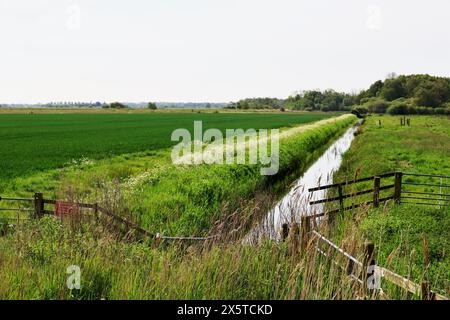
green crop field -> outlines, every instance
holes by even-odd
[[[225,113],[139,113],[101,114],[67,114],[0,114],[0,183],[6,180],[40,171],[61,167],[67,163],[81,158],[100,159],[122,154],[150,150],[155,150],[168,147],[174,144],[170,138],[172,131],[178,128],[185,128],[193,132],[193,121],[203,121],[203,129],[216,128],[221,130],[237,128],[247,129],[276,128],[311,122],[330,117],[333,114],[303,114]]]

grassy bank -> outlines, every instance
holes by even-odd
[[[393,270],[418,282],[426,278],[443,294],[450,295],[450,207],[425,206],[410,204],[403,204],[396,206],[388,204],[382,208],[370,210],[358,220],[347,217],[348,223],[357,223],[364,236],[375,243],[377,250],[377,260],[380,265],[387,266]],[[336,181],[351,179],[357,174],[361,177],[396,171],[450,175],[450,119],[446,117],[411,117],[411,126],[400,126],[400,118],[389,116],[367,117],[367,122],[363,125],[350,150],[346,153],[340,170],[335,176]],[[440,192],[440,187],[417,186],[417,191]],[[403,181],[426,182],[421,178],[405,176]],[[362,190],[370,185],[361,185]],[[445,188],[442,193],[450,193]],[[434,183],[440,183],[435,178]]]

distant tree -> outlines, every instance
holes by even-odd
[[[238,109],[280,109],[284,104],[284,100],[279,99],[275,98],[271,98],[265,97],[267,98],[253,98],[245,99],[241,100],[236,103],[233,103],[229,104],[230,108],[236,107]]]
[[[398,77],[398,76],[395,72],[391,72],[387,74],[386,79],[394,79]]]
[[[155,110],[157,109],[157,107],[156,103],[153,102],[149,102],[147,106],[148,109]]]
[[[379,80],[378,80],[370,86],[367,92],[367,93],[366,97],[375,97],[379,96],[383,87],[383,81]]]
[[[381,90],[381,95],[384,99],[388,101],[392,101],[402,97],[406,97],[407,93],[403,85],[403,79],[401,78],[396,78],[394,79],[390,79],[386,80],[382,89]]]
[[[363,104],[375,98],[382,98],[388,101],[396,101],[399,99],[408,99],[409,108],[407,108],[403,105],[397,105],[392,108],[390,112],[404,113],[405,112],[424,114],[430,113],[429,109],[422,108],[445,108],[445,104],[450,102],[450,78],[439,77],[431,76],[427,74],[417,74],[415,75],[388,76],[384,82],[379,80],[372,85],[368,90],[361,92],[358,96],[357,103]]]
[[[363,107],[367,108],[371,113],[375,113],[382,114],[386,112],[386,111],[389,107],[390,106],[388,102],[382,99],[372,99],[364,104]]]
[[[312,111],[316,110],[329,111],[350,110],[351,106],[355,104],[356,100],[356,95],[338,92],[330,89],[330,90],[321,91],[317,90],[305,91],[289,97],[284,101],[283,100],[283,105],[290,109]]]
[[[127,106],[119,102],[115,102],[111,103],[109,105],[105,105],[104,108],[119,109],[123,109],[128,108]]]
[[[442,105],[449,100],[450,96],[450,85],[443,83],[445,82],[431,81],[427,81],[420,84],[416,89],[414,95],[415,101],[418,106],[432,107],[438,107]]]

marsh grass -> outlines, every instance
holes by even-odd
[[[286,241],[273,240],[269,236],[251,244],[243,240],[251,229],[259,225],[262,216],[273,206],[274,200],[267,195],[263,195],[234,214],[226,216],[214,226],[213,232],[221,236],[213,241],[197,242],[164,241],[159,243],[122,230],[109,219],[97,218],[87,213],[82,217],[60,219],[50,216],[23,224],[0,237],[0,298],[5,299],[379,299],[377,290],[368,296],[363,294],[360,284],[346,273],[347,263],[331,248],[320,246],[325,256],[316,250],[318,243],[315,238],[311,238],[304,252],[300,250],[298,238],[292,233]],[[339,223],[330,228],[325,219],[317,226],[317,230],[335,241],[341,247],[362,262],[363,243],[367,239],[362,225],[369,214],[370,206],[339,217]],[[406,274],[398,271],[399,249],[394,247],[388,258],[383,257],[383,252],[376,250],[376,259],[381,265],[413,278],[413,274]],[[66,270],[69,265],[78,265],[81,269],[81,290],[69,290],[66,286],[67,275]],[[391,299],[413,299],[417,298],[383,281],[382,288]],[[121,208],[120,198],[108,198],[108,207]],[[399,245],[407,247],[409,239],[401,238]],[[377,249],[381,242],[376,242]],[[436,284],[434,278],[429,279]]]
[[[0,298],[5,299],[379,299],[378,290],[367,296],[362,292],[360,284],[347,274],[345,261],[333,250],[325,246],[320,246],[325,255],[319,253],[316,248],[318,243],[315,238],[311,238],[304,252],[300,250],[297,239],[291,234],[285,242],[267,238],[251,245],[242,241],[248,231],[238,227],[246,224],[252,216],[256,217],[272,203],[265,198],[261,198],[240,215],[236,215],[214,230],[223,236],[214,241],[198,242],[179,242],[165,241],[156,245],[151,239],[133,238],[111,227],[108,221],[100,219],[85,220],[81,219],[61,220],[50,216],[21,225],[14,231],[0,237]],[[329,227],[325,221],[318,225],[319,232],[330,237],[341,237],[336,243],[362,262],[362,249],[365,238],[359,224],[368,213],[367,208],[353,212],[352,216],[343,217],[338,229]],[[66,270],[69,265],[78,265],[81,269],[81,290],[69,290],[66,286],[67,275]],[[412,299],[417,298],[383,281],[383,289],[391,299]],[[397,251],[393,249],[391,260],[383,266],[394,269]],[[230,228],[236,231],[230,237]],[[378,252],[375,260],[381,260]],[[355,277],[362,276],[356,271]]]
[[[86,222],[78,219],[69,223],[50,216],[40,220],[21,225],[17,230],[0,238],[0,260],[2,264],[0,271],[0,298],[5,299],[352,299],[358,297],[358,287],[330,260],[318,254],[311,243],[307,252],[289,250],[290,243],[267,240],[255,245],[248,245],[239,240],[245,232],[236,228],[236,237],[222,237],[219,242],[193,243],[166,242],[154,247],[145,238],[139,242],[131,241],[122,234],[114,231],[101,220]],[[66,286],[66,268],[70,265],[79,265],[82,273],[82,290],[69,290]],[[256,203],[250,210],[257,213],[264,204]],[[234,227],[242,225],[236,218]],[[227,234],[228,228],[221,232]]]

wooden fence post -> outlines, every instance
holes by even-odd
[[[41,193],[35,193],[34,199],[35,211],[35,215],[37,218],[41,218],[44,214],[44,203],[43,194]]]
[[[422,300],[434,300],[434,294],[431,290],[431,286],[429,282],[427,281],[422,281],[421,288],[421,296]]]
[[[96,202],[93,207],[94,213],[94,218],[97,223],[99,222],[99,216],[98,211],[99,213],[99,207],[97,202]]]
[[[366,242],[364,245],[364,253],[362,265],[363,289],[364,294],[366,294],[370,291],[374,289],[375,288],[369,288],[368,284],[368,280],[375,275],[375,265],[374,244],[370,242]],[[372,268],[368,268],[371,267],[372,265]]]
[[[354,264],[353,260],[350,260],[349,258],[347,267],[346,269],[347,275],[352,275],[353,273],[354,268]]]
[[[309,216],[302,216],[301,219],[301,251],[304,252],[305,252],[307,248],[308,242],[310,236],[311,226],[311,217]]]
[[[339,185],[338,189],[339,201],[340,208],[341,212],[345,211],[342,209],[344,209],[343,194],[342,185]]]
[[[283,241],[286,240],[289,234],[289,227],[287,223],[283,223],[285,224],[282,224],[282,239]]]
[[[157,233],[153,239],[154,240],[153,243],[152,247],[155,248],[157,248],[160,244],[162,240],[162,237],[160,233]]]
[[[401,198],[402,180],[402,172],[397,172],[395,173],[394,192],[394,200],[396,204],[400,203]]]
[[[373,200],[373,206],[375,207],[379,207],[380,189],[381,180],[380,177],[374,177],[374,183]]]
[[[292,223],[292,224],[289,229],[288,240],[288,251],[289,255],[293,256],[298,254],[300,245],[299,232],[300,234],[298,223]]]

